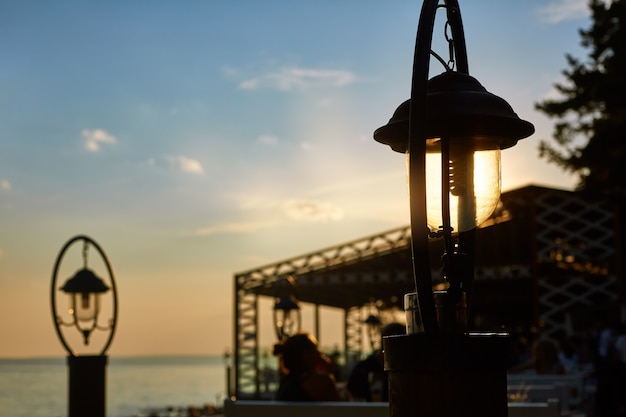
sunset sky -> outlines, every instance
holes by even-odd
[[[0,12],[0,357],[60,356],[66,354],[55,335],[50,308],[50,288],[53,264],[64,243],[77,234],[89,235],[104,249],[114,267],[120,299],[119,325],[109,355],[188,354],[218,354],[232,346],[233,273],[409,224],[404,157],[373,141],[371,132],[386,123],[397,106],[409,96],[415,34],[421,5],[419,1],[328,0],[214,1],[3,1]],[[520,117],[535,124],[536,134],[503,153],[502,176],[504,191],[533,183],[571,190],[574,180],[537,157],[538,140],[550,137],[552,122],[534,110],[534,103],[554,93],[553,84],[561,80],[566,52],[583,57],[577,31],[590,25],[585,0],[548,0],[508,1],[474,0],[460,3],[467,42],[470,71],[489,91],[506,99]],[[82,266],[79,255],[69,259],[63,281]],[[433,36],[440,46],[444,25],[438,25]],[[262,340],[272,340],[271,328],[264,324]],[[442,66],[432,61],[432,75],[442,72]],[[436,51],[447,57],[447,49]]]

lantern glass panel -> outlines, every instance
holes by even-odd
[[[282,328],[283,332],[287,335],[292,335],[296,332],[294,332],[295,324],[294,315],[296,315],[291,313],[293,312],[289,310],[284,312],[282,324]]]
[[[298,309],[285,310],[275,309],[274,312],[274,322],[278,338],[280,339],[285,336],[290,336],[295,334],[300,331],[300,313]]]
[[[449,172],[450,190],[449,194],[450,206],[450,223],[454,233],[463,232],[470,230],[478,226],[490,217],[499,202],[501,187],[500,162],[500,149],[473,150],[468,144],[472,141],[460,141],[450,140]],[[441,140],[429,140],[426,156],[426,181],[427,215],[428,226],[433,230],[437,230],[443,225],[442,206],[442,171]]]
[[[69,313],[74,315],[77,321],[90,321],[95,319],[99,311],[100,294],[96,293],[74,293],[70,295],[72,302],[72,306]]]

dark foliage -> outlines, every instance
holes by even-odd
[[[577,175],[579,189],[622,200],[626,193],[626,0],[614,0],[607,2],[600,0],[590,0],[589,7],[591,11],[592,23],[590,28],[579,31],[582,46],[589,51],[585,61],[566,54],[568,68],[562,72],[566,81],[555,85],[560,97],[556,99],[547,99],[536,104],[536,108],[555,120],[554,137],[551,141],[542,140],[539,147],[540,156]]]

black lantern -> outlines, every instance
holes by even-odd
[[[83,335],[85,345],[89,345],[89,335],[97,326],[100,309],[100,298],[101,294],[107,292],[109,288],[102,279],[95,275],[95,273],[86,267],[80,270],[72,277],[68,279],[60,290],[68,294],[70,298],[70,303],[69,312],[76,327]],[[86,324],[90,325],[87,327],[82,327]]]
[[[429,115],[424,128],[425,138],[419,139],[424,142],[427,213],[428,226],[432,230],[444,229],[444,215],[449,217],[448,229],[452,232],[464,232],[475,228],[490,216],[498,203],[500,194],[500,150],[514,146],[518,140],[532,134],[534,129],[531,124],[518,118],[509,105],[502,99],[486,91],[477,80],[466,74],[449,70],[428,81],[426,109]],[[377,141],[387,144],[395,151],[410,154],[408,141],[411,100],[407,100],[398,107],[388,124],[375,131],[374,137]]]
[[[507,334],[469,332],[467,326],[467,311],[472,289],[475,228],[492,214],[499,200],[500,192],[500,150],[511,147],[534,132],[532,124],[520,119],[504,100],[490,93],[469,75],[460,10],[456,0],[446,1],[441,6],[437,0],[424,0],[418,26],[413,68],[411,98],[400,105],[388,123],[374,132],[375,140],[388,145],[395,151],[406,153],[410,196],[411,235],[416,292],[405,298],[408,319],[420,323],[406,323],[412,334],[385,339],[385,369],[389,371],[391,415],[430,417],[435,416],[469,416],[498,417],[507,415],[506,374]],[[428,243],[430,238],[441,238],[444,242],[443,266],[444,290],[433,291]],[[446,10],[446,32],[450,55],[447,62],[430,49],[436,13],[440,9]],[[428,80],[431,55],[444,65],[444,73]]]
[[[286,338],[299,332],[301,327],[301,313],[299,303],[295,295],[295,281],[291,276],[275,282],[275,299],[273,309],[273,316],[276,335],[279,342]]]
[[[381,330],[382,323],[380,318],[374,314],[369,314],[367,318],[363,321],[366,327],[367,334],[370,344],[371,350],[376,351],[380,340]]]
[[[112,268],[103,250],[88,236],[76,236],[67,242],[57,257],[53,272],[51,288],[51,301],[52,313],[55,329],[63,346],[68,353],[69,379],[69,400],[68,405],[70,417],[79,417],[83,416],[104,417],[106,405],[106,366],[108,359],[105,354],[112,341],[117,322],[117,292]],[[99,330],[109,333],[103,345],[96,354],[79,355],[70,345],[61,330],[61,326],[75,327],[81,333],[85,347],[89,345],[93,330]],[[80,241],[83,243],[82,250],[83,266],[59,288],[55,286],[64,255],[73,244]],[[94,247],[104,262],[109,277],[110,285],[88,268],[88,255],[90,247]],[[59,290],[69,295],[69,308],[70,322],[65,322],[57,309],[56,300]],[[102,304],[101,296],[107,293],[111,295],[111,317],[106,325],[100,325],[99,320]]]

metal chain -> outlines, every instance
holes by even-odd
[[[87,268],[88,262],[88,258],[89,242],[86,240],[84,240],[83,243],[82,256],[83,258],[84,268]]]

